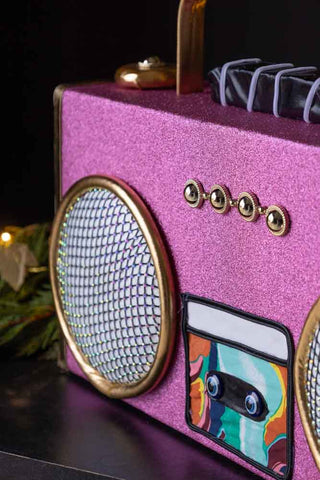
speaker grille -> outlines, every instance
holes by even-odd
[[[301,419],[302,423],[309,446],[319,470],[320,470],[320,297],[315,303],[309,313],[302,331],[295,357],[295,391]]]
[[[78,196],[67,208],[59,233],[59,246],[57,256],[57,273],[61,302],[65,319],[77,345],[91,366],[110,382],[125,383],[137,382],[147,375],[154,361],[159,342],[161,319],[159,289],[154,263],[144,235],[131,212],[121,199],[112,192],[104,188],[91,188]]]
[[[314,334],[313,340],[310,343],[307,371],[306,376],[306,389],[307,403],[312,426],[314,430],[315,435],[320,442],[320,327],[319,325]]]

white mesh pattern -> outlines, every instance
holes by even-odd
[[[307,369],[306,388],[308,406],[313,428],[317,438],[320,443],[320,325],[316,330],[312,341],[310,347]]]
[[[153,364],[159,341],[161,316],[158,284],[152,257],[145,239],[135,219],[128,208],[115,194],[104,188],[93,188],[80,195],[68,209],[60,231],[60,242],[57,261],[57,272],[64,315],[76,343],[91,365],[110,381],[120,383],[133,383],[142,379],[149,371]]]

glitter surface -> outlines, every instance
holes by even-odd
[[[319,227],[320,127],[260,113],[251,114],[233,107],[225,108],[212,102],[208,92],[177,97],[173,91],[139,91],[121,90],[112,84],[68,88],[64,93],[62,109],[62,187],[64,192],[83,176],[98,174],[118,176],[131,185],[150,207],[165,236],[176,271],[180,290],[202,296],[284,324],[289,328],[296,344],[309,311],[320,294],[319,274],[320,256]],[[251,224],[242,220],[235,208],[226,215],[217,215],[207,201],[201,209],[191,209],[183,198],[184,185],[188,178],[199,178],[207,191],[216,183],[226,185],[234,198],[242,192],[250,190],[258,195],[261,205],[281,204],[287,209],[291,220],[291,229],[286,237],[276,237],[270,234],[262,218]],[[203,436],[189,429],[185,421],[185,356],[180,333],[176,342],[176,351],[169,370],[160,384],[152,391],[128,402],[148,414],[206,446],[257,472],[245,462]],[[305,437],[298,411],[295,406],[294,437],[294,480],[317,480],[319,476]],[[81,373],[69,354],[69,369]]]
[[[152,258],[145,238],[128,207],[113,192],[100,188],[93,188],[80,195],[67,209],[61,228],[57,264],[57,271],[64,314],[75,341],[90,365],[96,369],[111,382],[122,383],[134,383],[142,379],[150,371],[158,347],[161,323],[159,289]]]

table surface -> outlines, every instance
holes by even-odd
[[[29,479],[36,480],[94,480],[104,478],[131,480],[258,480],[256,476],[154,420],[122,402],[106,399],[84,381],[61,371],[53,362],[29,360],[0,363],[0,479],[11,480]]]

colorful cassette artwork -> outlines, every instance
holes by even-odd
[[[291,462],[292,370],[292,351],[290,335],[285,328],[276,323],[264,320],[219,304],[189,295],[184,295],[184,320],[183,324],[187,364],[186,418],[190,427],[215,441],[260,469],[277,478],[287,478],[290,474]]]

